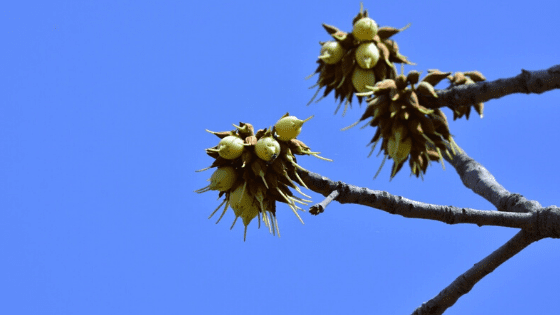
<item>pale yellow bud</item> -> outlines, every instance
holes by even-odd
[[[297,137],[301,131],[302,125],[313,117],[312,116],[304,120],[301,120],[294,116],[288,116],[280,119],[275,125],[275,129],[278,139],[284,141],[288,141]]]
[[[274,159],[279,155],[280,151],[280,144],[271,136],[267,137],[264,137],[258,140],[255,146],[255,151],[258,157],[263,160],[268,162]]]
[[[353,27],[352,33],[355,39],[362,41],[368,41],[373,40],[375,35],[376,35],[378,30],[376,22],[372,19],[368,17],[364,17],[356,22]]]

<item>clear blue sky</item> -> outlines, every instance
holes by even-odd
[[[331,178],[424,202],[495,211],[492,205],[463,186],[452,166],[432,163],[423,181],[410,176],[406,167],[389,183],[390,163],[372,180],[383,158],[367,155],[374,128],[339,131],[359,118],[366,107],[355,104],[345,117],[335,113],[334,95],[307,107],[316,78],[303,79],[315,70],[321,42],[331,39],[320,24],[329,23],[349,32],[360,1],[289,1],[265,2],[243,1],[7,1],[0,9],[0,96],[0,314],[384,314],[408,314],[518,232],[514,229],[457,225],[396,216],[364,206],[332,204],[318,217],[302,213],[303,226],[284,203],[277,207],[282,238],[275,237],[252,222],[245,243],[241,223],[228,230],[234,217],[230,209],[220,224],[206,218],[219,204],[216,191],[199,195],[192,191],[205,186],[212,172],[194,173],[212,162],[203,150],[217,144],[217,138],[203,130],[232,130],[231,123],[250,122],[258,129],[272,125],[286,112],[303,118],[315,115],[305,126],[299,138],[334,163],[303,156],[298,160],[303,167]],[[434,69],[445,71],[481,71],[488,80],[516,76],[522,69],[539,70],[559,63],[558,1],[474,1],[364,1],[364,6],[381,26],[412,27],[394,36],[403,54],[418,65],[405,67],[405,71]],[[537,95],[514,95],[485,103],[483,120],[476,115],[449,123],[456,141],[469,155],[485,166],[505,188],[547,206],[559,203],[557,118],[560,114],[560,91]],[[560,241],[547,239],[530,246],[480,282],[445,314],[558,314],[558,292]],[[317,203],[323,196],[303,190]],[[451,110],[444,109],[451,122]]]

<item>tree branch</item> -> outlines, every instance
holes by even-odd
[[[363,187],[359,187],[341,182],[334,182],[313,172],[306,173],[300,170],[299,175],[310,189],[328,197],[324,201],[311,207],[310,212],[316,215],[322,212],[328,203],[333,199],[342,204],[347,203],[359,204],[382,210],[392,214],[396,214],[410,218],[418,218],[435,220],[450,224],[467,223],[476,224],[480,226],[487,225],[515,228],[528,228],[533,225],[534,218],[532,213],[520,213],[479,210],[438,205],[411,200],[400,196],[396,196],[384,191],[372,190]]]
[[[449,143],[445,141],[447,150],[451,153],[452,159],[445,154],[443,154],[444,159],[454,167],[465,186],[491,203],[500,211],[517,212],[533,212],[542,207],[539,202],[532,200],[528,200],[519,194],[512,194],[496,181],[495,177],[483,166],[467,155],[461,147],[458,153],[455,147],[456,154],[452,154],[453,151]],[[429,142],[428,145],[434,148]]]
[[[459,106],[476,104],[480,102],[485,102],[492,99],[497,99],[510,94],[519,93],[523,93],[528,94],[533,93],[540,94],[547,91],[560,88],[560,65],[556,65],[544,70],[530,71],[522,69],[520,74],[514,77],[489,81],[478,82],[474,84],[462,85],[442,90],[436,90],[438,98],[432,99],[422,98],[422,105],[428,108],[438,108],[446,106],[454,110]]]
[[[537,241],[543,238],[534,233],[529,233],[528,231],[522,230],[511,239],[491,254],[477,263],[471,268],[453,281],[449,286],[444,289],[436,296],[427,302],[424,303],[412,313],[413,315],[442,314],[445,310],[453,305],[462,296],[470,291],[477,282],[490,273],[503,263],[518,253],[532,243]]]
[[[392,214],[397,214],[404,217],[436,220],[449,224],[468,223],[475,224],[479,226],[488,225],[523,229],[537,233],[542,237],[560,238],[560,208],[552,206],[543,209],[538,202],[528,200],[518,194],[512,194],[504,190],[505,194],[499,197],[498,203],[501,211],[478,210],[467,208],[462,208],[424,203],[393,195],[384,191],[373,190],[344,183],[340,181],[336,182],[313,172],[298,170],[299,175],[309,189],[326,196],[325,200],[311,207],[310,212],[316,215],[323,212],[326,206],[334,199],[342,204],[347,203],[359,204],[385,211]],[[469,163],[478,163],[471,159]],[[480,165],[483,171],[487,171]]]

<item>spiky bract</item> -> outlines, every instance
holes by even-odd
[[[235,179],[234,185],[224,184],[219,186],[215,184],[196,191],[205,192],[220,187],[219,197],[225,196],[225,201],[209,216],[211,217],[226,203],[224,209],[218,221],[219,222],[227,210],[228,206],[234,210],[235,218],[232,227],[240,216],[245,226],[245,237],[248,224],[258,215],[260,224],[260,216],[271,233],[277,233],[280,237],[276,216],[276,200],[288,204],[299,220],[303,223],[297,212],[303,208],[297,207],[296,203],[307,205],[308,200],[294,196],[290,188],[294,189],[304,196],[310,198],[302,192],[296,183],[307,188],[297,172],[298,169],[307,171],[297,163],[295,155],[312,155],[325,160],[332,161],[319,156],[319,152],[314,152],[301,141],[296,138],[304,121],[299,120],[288,113],[281,118],[289,117],[289,122],[295,121],[300,123],[295,124],[297,135],[292,134],[284,140],[280,139],[273,129],[261,129],[254,133],[253,125],[246,123],[240,123],[234,131],[214,132],[208,131],[222,139],[228,137],[236,137],[242,139],[244,143],[244,147],[242,155],[234,159],[223,158],[216,149],[206,149],[207,154],[215,159],[211,166],[200,171],[214,167],[223,168],[229,172],[234,170],[236,175],[230,177]],[[289,131],[291,126],[284,123],[277,125]],[[231,187],[226,190],[227,186]]]

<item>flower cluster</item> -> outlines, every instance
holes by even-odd
[[[246,238],[247,226],[257,216],[260,228],[260,216],[271,233],[276,233],[280,236],[276,215],[276,201],[287,203],[301,222],[303,222],[296,210],[304,210],[295,203],[307,205],[308,200],[294,196],[290,189],[294,189],[304,196],[310,198],[301,191],[295,182],[306,188],[307,187],[298,174],[297,170],[307,171],[297,163],[295,155],[312,155],[324,160],[333,161],[317,155],[321,152],[312,152],[310,148],[297,138],[304,123],[314,116],[301,120],[287,113],[271,128],[258,130],[255,134],[252,124],[241,123],[231,131],[217,132],[207,131],[217,136],[221,139],[217,146],[205,150],[208,155],[215,159],[211,166],[198,171],[202,171],[215,167],[217,168],[211,176],[209,185],[196,191],[200,193],[212,190],[219,190],[219,197],[225,196],[224,200],[210,216],[211,218],[225,203],[225,207],[217,223],[219,222],[229,207],[233,209],[235,217],[232,227],[240,216],[245,227],[244,239]]]
[[[344,32],[333,26],[322,24],[327,32],[333,37],[334,41],[321,42],[321,54],[316,61],[319,65],[314,74],[319,73],[318,83],[312,87],[320,86],[308,105],[313,101],[321,89],[325,87],[323,97],[326,97],[333,89],[335,93],[335,99],[341,99],[335,114],[345,98],[346,100],[343,116],[349,103],[351,107],[352,96],[356,93],[368,91],[366,86],[372,86],[377,82],[389,78],[396,78],[396,71],[393,62],[412,64],[406,57],[400,54],[397,43],[389,38],[407,28],[398,29],[391,27],[379,27],[373,19],[369,18],[367,10],[364,11],[362,6],[359,14],[353,19],[353,29],[351,33]],[[361,105],[362,97],[358,95],[358,100]]]
[[[368,124],[373,127],[378,127],[374,136],[369,144],[373,143],[372,153],[378,141],[382,140],[381,150],[385,152],[385,158],[390,157],[394,162],[391,175],[392,179],[402,167],[408,159],[412,174],[417,177],[425,174],[429,161],[439,161],[443,164],[443,152],[451,156],[444,142],[449,142],[453,151],[456,146],[450,133],[446,115],[439,109],[429,109],[421,104],[437,97],[434,86],[447,77],[452,85],[469,84],[475,80],[480,81],[484,80],[483,75],[476,71],[462,73],[458,71],[454,76],[450,76],[450,72],[443,73],[438,70],[428,70],[429,74],[419,82],[420,72],[411,70],[406,76],[402,74],[393,79],[386,79],[368,87],[372,91],[359,94],[364,96],[373,95],[368,101],[368,107],[358,122],[370,118]],[[454,114],[459,117],[470,112],[470,106],[462,106]],[[479,103],[473,106],[482,117],[483,103]]]

